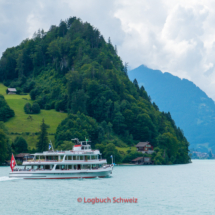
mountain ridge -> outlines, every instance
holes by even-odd
[[[164,73],[158,70],[153,70],[143,65],[127,73],[132,81],[135,77],[141,86],[142,84],[147,91],[153,101],[158,105],[160,110],[166,112],[170,112],[177,125],[183,130],[189,141],[191,145],[191,149],[193,147],[197,148],[199,144],[206,145],[210,148],[214,148],[213,140],[215,136],[211,127],[215,122],[215,105],[213,100],[207,96],[205,92],[203,91],[197,86],[192,82],[186,79],[181,79],[178,77],[166,72]],[[202,148],[201,150],[207,150]]]

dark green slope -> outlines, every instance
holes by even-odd
[[[156,105],[152,105],[146,91],[135,82],[133,83],[128,79],[127,72],[127,68],[123,66],[122,62],[110,40],[106,43],[100,32],[88,23],[84,23],[79,19],[74,17],[61,22],[59,26],[52,26],[48,32],[40,31],[31,39],[23,41],[19,46],[7,49],[4,53],[0,61],[0,73],[1,81],[8,86],[20,88],[20,91],[26,92],[30,92],[31,99],[37,101],[42,109],[54,109],[66,112],[70,115],[58,127],[55,138],[57,146],[65,146],[72,138],[76,137],[83,139],[86,137],[92,140],[107,157],[110,151],[117,157],[118,162],[123,161],[123,155],[118,153],[114,146],[131,146],[140,141],[150,141],[156,149],[153,158],[156,164],[186,163],[189,161],[188,150],[188,143],[181,130],[177,127],[169,114],[159,112]]]

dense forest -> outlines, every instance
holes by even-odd
[[[135,79],[132,83],[127,76],[127,64],[123,65],[122,61],[117,54],[117,47],[112,45],[110,38],[107,43],[104,38],[97,29],[88,23],[84,23],[76,17],[72,17],[67,20],[60,22],[59,26],[51,26],[48,32],[41,30],[34,34],[33,38],[24,40],[19,46],[15,47],[9,48],[4,52],[0,61],[0,81],[9,87],[15,87],[21,93],[30,93],[31,99],[36,103],[38,103],[41,109],[55,109],[56,111],[67,112],[68,116],[58,127],[55,136],[55,147],[65,146],[71,139],[76,137],[83,141],[86,137],[92,141],[92,146],[100,149],[104,156],[109,160],[109,155],[114,154],[117,162],[130,162],[130,160],[143,155],[139,153],[129,151],[124,157],[116,148],[116,146],[121,147],[133,146],[140,141],[149,141],[155,147],[155,153],[151,156],[156,164],[167,164],[188,163],[190,159],[188,155],[188,143],[181,129],[176,126],[174,121],[169,113],[160,112],[156,104],[151,102],[151,100],[143,86],[139,87],[138,83]]]

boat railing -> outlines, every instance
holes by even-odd
[[[13,171],[50,171],[53,169],[22,169],[16,168],[18,169],[13,169]]]
[[[42,163],[48,162],[72,162],[70,163],[77,162],[81,162],[79,163],[86,162],[95,162],[102,161],[106,161],[106,159],[94,159],[88,160],[90,159],[86,160],[65,160],[63,161],[62,159],[60,160],[53,160],[37,159],[38,160],[33,160],[23,161],[23,165],[25,163],[36,163],[34,162],[39,163],[43,162]]]
[[[71,170],[69,171],[74,170],[72,171],[81,170],[85,171],[88,170],[93,170],[106,169],[111,167],[111,165],[105,165],[107,166],[99,167],[94,167],[86,169],[81,168],[83,169],[55,169],[55,171],[67,171]],[[13,170],[13,171],[18,172],[23,171],[27,172],[28,171],[35,171],[33,172],[38,171],[50,171],[54,169],[45,169],[41,168],[37,169],[28,169],[30,168],[24,169],[16,168],[14,169]]]
[[[37,159],[35,160],[31,160],[23,161],[23,163],[24,163],[28,162],[26,163],[31,162],[29,163],[34,162],[39,162],[37,163],[44,162],[60,162],[64,161],[62,159],[60,160],[53,160],[41,159]]]

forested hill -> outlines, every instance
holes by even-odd
[[[106,42],[100,32],[88,23],[84,23],[79,19],[72,17],[65,21],[61,21],[59,26],[51,26],[48,32],[40,30],[36,33],[32,39],[26,39],[17,47],[9,48],[4,52],[0,62],[0,81],[10,87],[15,87],[21,92],[26,93],[30,93],[31,99],[36,101],[42,109],[55,109],[58,111],[68,112],[68,116],[58,127],[56,133],[56,146],[64,145],[73,138],[76,137],[83,140],[86,137],[92,141],[102,152],[108,159],[109,154],[114,154],[117,162],[122,162],[122,155],[117,152],[115,146],[131,146],[135,144],[139,141],[150,141],[155,148],[155,152],[152,157],[156,164],[186,163],[189,161],[188,150],[188,143],[180,129],[175,124],[171,117],[170,113],[161,113],[156,105],[151,102],[144,87],[139,87],[137,82],[132,83],[128,78],[126,65],[124,67],[121,60],[117,53],[117,48],[113,46],[110,39]],[[127,162],[133,156],[128,153]],[[141,156],[136,153],[135,156]]]
[[[214,128],[215,122],[215,106],[214,101],[210,98],[199,88],[193,83],[185,79],[181,79],[168,73],[163,73],[157,70],[153,70],[142,65],[139,67],[129,72],[129,76],[131,80],[136,78],[139,82],[139,84],[144,86],[154,102],[159,106],[160,110],[166,112],[170,111],[174,120],[175,120],[176,124],[182,128],[191,146],[190,147],[206,152],[208,152],[208,148],[212,148],[215,153],[215,146],[214,142],[215,136]]]

